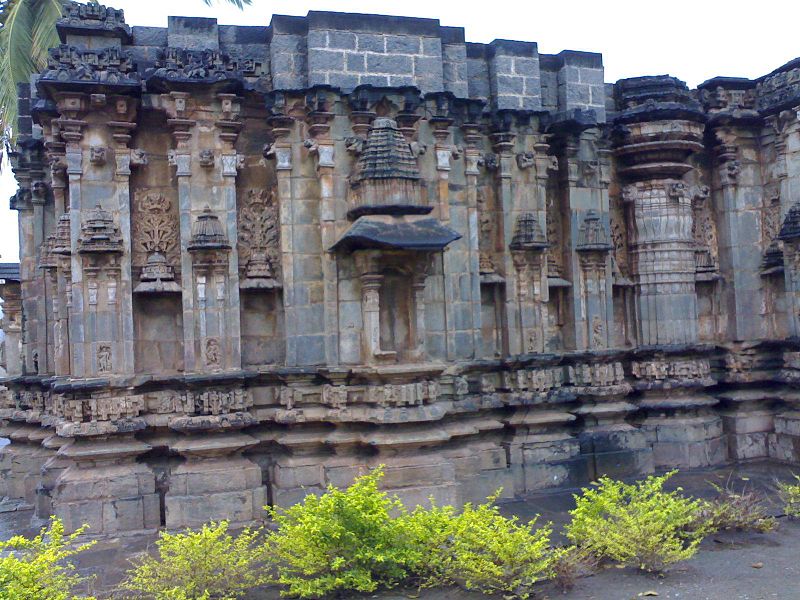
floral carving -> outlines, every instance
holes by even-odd
[[[241,204],[239,214],[239,246],[240,264],[244,265],[246,270],[245,277],[260,278],[270,278],[277,279],[277,273],[280,261],[279,250],[279,234],[278,209],[273,190],[251,189],[246,194],[245,201]]]
[[[136,262],[141,264],[145,263],[148,257],[156,253],[167,257],[169,263],[173,262],[174,256],[178,243],[178,233],[176,220],[172,216],[172,202],[161,193],[143,195],[138,201],[136,207],[137,217],[134,221],[135,230],[134,249],[143,255]]]

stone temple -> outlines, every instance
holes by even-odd
[[[605,84],[601,54],[571,51],[546,56],[531,42],[466,43],[464,30],[426,19],[318,12],[302,17],[274,16],[269,26],[224,26],[211,19],[171,17],[166,28],[129,27],[118,9],[72,3],[57,26],[61,39],[45,70],[19,89],[20,116],[13,168],[20,187],[10,204],[20,215],[20,274],[2,279],[5,339],[1,434],[12,441],[0,454],[0,497],[34,506],[37,518],[59,514],[71,530],[86,522],[98,535],[197,525],[209,519],[254,520],[264,504],[289,505],[329,484],[346,485],[359,473],[384,463],[385,486],[411,505],[433,496],[442,504],[479,500],[501,487],[505,499],[545,488],[586,483],[600,474],[626,476],[761,458],[800,463],[800,59],[755,80],[717,76],[693,90],[671,76],[645,76]]]

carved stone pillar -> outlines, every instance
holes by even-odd
[[[546,276],[544,254],[547,245],[542,229],[533,213],[523,213],[517,220],[515,232],[510,248],[516,276],[518,326],[523,344],[521,353],[538,353],[544,351],[544,303],[546,299]]]
[[[310,136],[304,143],[310,154],[316,158],[320,190],[319,207],[319,218],[322,253],[322,262],[325,352],[325,364],[337,365],[339,361],[338,284],[336,254],[323,251],[334,245],[340,233],[337,229],[337,215],[346,199],[337,197],[336,189],[343,189],[338,185],[335,170],[335,145],[330,135],[330,127],[335,115],[327,110],[328,101],[323,92],[319,94],[316,104],[309,113],[307,120],[308,132]]]
[[[510,355],[526,353],[530,340],[526,340],[521,329],[522,316],[519,303],[522,283],[518,279],[518,275],[513,252],[509,250],[520,227],[524,222],[537,224],[529,231],[539,230],[529,241],[536,239],[542,248],[546,247],[546,239],[541,228],[541,220],[532,212],[517,208],[513,201],[512,185],[514,157],[513,152],[516,135],[509,131],[495,133],[490,136],[495,154],[485,156],[483,161],[486,168],[495,171],[496,183],[496,211],[503,215],[502,232],[502,243],[504,263],[503,270],[506,280],[506,300],[504,320],[507,325],[508,351]],[[524,297],[530,297],[529,292],[522,291]],[[520,259],[517,255],[516,263],[520,265]]]
[[[362,308],[364,349],[367,355],[365,362],[370,362],[374,358],[379,359],[387,355],[380,349],[380,308],[379,293],[383,275],[368,272],[361,275]],[[387,354],[394,356],[393,352]]]
[[[497,242],[492,220],[484,201],[479,200],[478,187],[480,171],[481,153],[478,145],[481,141],[480,125],[471,121],[476,115],[468,114],[468,122],[461,125],[465,143],[464,158],[466,186],[467,222],[470,229],[466,238],[469,244],[469,266],[472,295],[472,318],[474,325],[473,345],[477,356],[491,357],[506,353],[502,320],[497,318],[501,305],[502,290],[498,289],[502,280],[495,271],[492,260]],[[484,323],[481,310],[482,296],[481,286],[485,279],[486,285],[492,286],[487,294],[493,302],[495,318],[492,342],[485,347],[482,332],[490,324]],[[467,111],[478,112],[480,107],[468,106]]]
[[[574,118],[554,124],[551,128],[555,134],[551,143],[555,146],[559,162],[560,196],[561,207],[555,206],[550,212],[558,221],[547,228],[559,241],[548,239],[554,246],[551,254],[555,264],[550,273],[554,283],[562,285],[571,284],[571,302],[567,310],[567,325],[562,332],[565,347],[583,350],[610,347],[613,318],[611,291],[612,277],[611,262],[607,252],[609,212],[608,188],[609,182],[607,141],[592,121],[583,122],[580,112]],[[585,241],[581,238],[590,224],[590,236],[601,236],[602,240]]]
[[[43,275],[39,269],[38,257],[45,239],[45,205],[48,201],[49,191],[44,181],[44,159],[41,142],[26,135],[9,155],[15,176],[19,184],[19,190],[11,199],[11,208],[18,211],[18,225],[20,249],[20,276],[22,311],[24,315],[21,333],[21,361],[22,373],[33,376],[46,373],[46,336],[47,322]]]
[[[298,364],[298,343],[297,338],[300,326],[298,312],[299,304],[294,294],[295,278],[294,265],[295,261],[292,177],[293,165],[292,145],[297,122],[294,117],[286,112],[285,97],[277,93],[271,107],[271,115],[268,119],[268,123],[272,128],[273,142],[266,144],[264,148],[264,159],[275,161],[277,184],[277,199],[279,206],[281,237],[281,271],[283,276],[286,347],[286,365],[293,366]]]
[[[762,240],[762,214],[765,198],[761,163],[763,118],[755,109],[755,82],[726,78],[711,79],[700,86],[700,98],[709,116],[707,128],[714,142],[715,161],[711,186],[711,198],[696,197],[695,236],[698,247],[697,256],[698,292],[706,296],[719,296],[721,301],[717,318],[722,323],[712,323],[708,315],[701,315],[701,334],[704,339],[752,340],[766,337],[769,318],[755,319],[754,315],[763,315],[767,292],[760,267],[761,259],[773,239]],[[720,275],[725,280],[725,285],[715,286]],[[706,299],[704,305],[714,304]],[[718,326],[710,331],[712,325]]]
[[[2,307],[3,311],[2,328],[4,334],[2,358],[4,362],[3,366],[8,377],[14,377],[22,375],[22,310],[21,287],[18,281],[5,280],[0,287],[0,297],[3,301]]]
[[[242,99],[232,94],[217,94],[219,105],[216,126],[220,149],[221,201],[222,214],[220,216],[228,242],[233,244],[238,236],[236,189],[236,180],[238,172],[244,163],[244,156],[237,153],[235,146],[242,125],[240,121],[241,103]],[[225,362],[225,369],[241,369],[241,337],[238,254],[230,251],[223,276],[226,282],[224,297],[220,297],[220,283],[217,284],[218,299],[222,305],[220,315],[220,323],[221,347],[228,356]],[[218,273],[215,279],[221,279]]]
[[[442,264],[444,280],[444,307],[447,326],[446,339],[448,360],[473,358],[478,348],[474,346],[475,335],[480,329],[475,319],[474,306],[480,302],[475,286],[470,286],[466,298],[460,290],[472,271],[470,267],[476,250],[471,247],[471,236],[465,235],[462,240],[451,245],[442,257]],[[469,208],[455,204],[451,195],[450,184],[456,176],[454,168],[461,165],[463,150],[453,144],[454,110],[447,95],[433,96],[433,116],[427,120],[435,141],[434,153],[437,181],[437,204],[432,214],[437,215],[442,223],[446,225],[456,222],[470,223],[464,212],[469,213]],[[417,152],[423,149],[416,145]]]
[[[646,345],[685,344],[698,340],[697,299],[695,288],[695,242],[693,232],[693,206],[688,184],[681,179],[694,168],[688,160],[693,153],[702,149],[703,115],[698,104],[691,99],[684,83],[667,76],[637,78],[619,81],[617,91],[623,108],[614,122],[619,133],[615,153],[620,164],[617,170],[621,176],[631,182],[623,191],[623,199],[627,204],[632,272],[637,290],[637,317],[639,324],[639,344]],[[671,95],[674,103],[658,102],[665,95]],[[674,117],[672,104],[678,104],[679,118]]]
[[[584,317],[576,324],[581,323],[581,331],[579,336],[591,350],[602,350],[610,347],[612,339],[609,325],[614,322],[609,317],[609,309],[611,305],[610,272],[610,264],[609,253],[612,247],[608,231],[599,214],[590,209],[586,214],[580,226],[575,246],[575,250],[579,257],[580,270],[579,275],[581,293],[580,298],[580,314]]]

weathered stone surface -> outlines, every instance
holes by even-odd
[[[800,231],[795,191],[800,185],[800,123],[797,118],[796,60],[757,80],[715,77],[693,91],[671,76],[638,77],[606,85],[600,54],[566,50],[556,55],[541,54],[534,42],[466,43],[464,31],[424,19],[311,12],[306,17],[274,16],[268,27],[219,26],[214,19],[170,18],[166,28],[128,28],[120,10],[71,3],[58,27],[62,39],[35,85],[20,85],[19,141],[10,158],[20,189],[10,201],[20,218],[20,265],[0,265],[3,328],[0,427],[11,443],[0,450],[0,496],[35,507],[38,521],[58,513],[71,530],[87,522],[98,535],[200,524],[208,519],[259,520],[265,503],[286,506],[384,464],[384,486],[409,503],[479,501],[502,486],[505,499],[556,486],[583,484],[603,474],[623,477],[675,467],[699,467],[764,457],[800,464],[800,345]]]

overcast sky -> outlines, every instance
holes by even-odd
[[[566,48],[603,53],[607,83],[631,76],[668,73],[683,79],[692,87],[713,76],[739,76],[753,78],[767,73],[800,54],[797,25],[800,7],[786,0],[764,0],[754,3],[735,2],[723,3],[707,0],[662,0],[658,2],[609,0],[603,1],[551,0],[547,2],[498,0],[480,2],[413,0],[391,3],[360,0],[256,0],[243,11],[221,4],[208,8],[199,0],[111,0],[108,4],[124,9],[128,25],[166,26],[169,14],[216,17],[221,24],[268,25],[272,14],[304,15],[310,10],[374,13],[433,18],[439,19],[442,25],[464,27],[467,41],[487,43],[496,38],[537,41],[540,53],[556,53]],[[0,184],[0,261],[13,261],[18,259],[16,213],[9,211],[7,199],[17,189],[9,168],[4,165]]]

